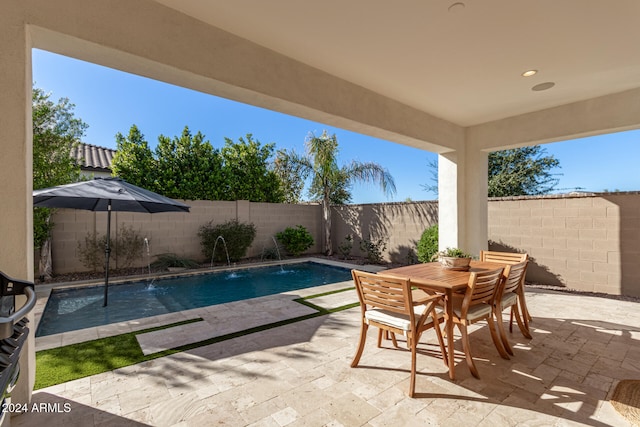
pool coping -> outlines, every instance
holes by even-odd
[[[35,338],[36,351],[59,347],[111,336],[138,331],[154,327],[166,326],[177,322],[199,318],[202,311],[210,311],[212,307],[217,307],[221,310],[227,309],[228,305],[234,303],[225,303],[148,317],[45,336]],[[164,278],[184,277],[222,271],[234,271],[242,269],[279,265],[285,265],[308,262],[312,262],[349,269],[355,268],[374,272],[386,269],[378,265],[358,265],[313,257],[295,258],[297,259],[271,262],[262,262],[254,264],[245,264],[228,268],[215,268],[207,270],[189,270],[178,273],[169,273],[151,276],[151,278]],[[34,332],[37,328],[52,290],[57,289],[67,289],[99,285],[103,281],[97,280],[80,282],[70,282],[36,286],[37,303],[34,312]],[[320,286],[290,291],[246,300],[258,300],[268,301],[276,297],[289,296],[291,300],[352,286],[349,280]],[[112,286],[129,283],[150,277],[147,275],[123,277],[108,284]]]

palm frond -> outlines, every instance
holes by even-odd
[[[364,182],[372,184],[378,184],[386,195],[389,196],[396,193],[396,188],[394,179],[387,169],[376,163],[370,162],[363,162],[353,161],[347,166],[343,167],[342,173],[349,178],[349,181],[353,183],[358,182]]]

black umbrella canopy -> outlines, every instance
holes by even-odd
[[[110,202],[112,211],[140,212],[145,213],[174,212],[189,212],[190,206],[129,183],[119,178],[97,178],[90,181],[85,181],[33,191],[33,199],[34,207],[63,208],[79,209],[94,211],[107,211]]]
[[[134,185],[130,184],[120,178],[97,178],[90,181],[85,181],[33,191],[33,207],[66,208],[94,211],[108,211],[105,254],[105,289],[103,306],[107,307],[109,272],[111,211],[119,211],[149,213],[172,212],[189,212],[190,206]]]

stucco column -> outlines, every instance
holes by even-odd
[[[439,155],[438,162],[439,229],[439,246],[440,250],[450,247],[457,247],[474,255],[478,255],[480,250],[487,248],[488,219],[487,186],[487,153],[480,151],[467,149],[447,153]]]
[[[457,151],[438,155],[438,201],[439,249],[442,250],[448,247],[462,247],[463,243],[462,238],[464,231],[464,166],[463,155]]]
[[[33,280],[33,267],[32,160],[31,88],[32,84],[30,40],[18,2],[5,2],[0,18],[0,95],[0,174],[0,269],[8,275],[20,279]],[[30,314],[30,334],[20,360],[21,374],[17,385],[12,394],[12,402],[29,402],[35,379],[35,351],[33,314]],[[22,296],[16,300],[17,306],[21,306],[25,300]]]
[[[466,193],[465,197],[466,215],[466,222],[464,246],[467,252],[478,256],[480,250],[486,250],[488,247],[488,153],[467,147],[466,152]]]

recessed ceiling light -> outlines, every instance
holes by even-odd
[[[521,74],[524,77],[530,77],[536,74],[537,74],[538,70],[531,69],[526,71]]]
[[[532,90],[535,91],[543,91],[551,88],[555,86],[555,83],[553,82],[544,82],[546,83],[541,83],[532,87]]]

